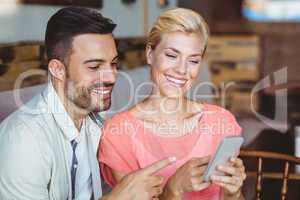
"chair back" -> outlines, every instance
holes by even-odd
[[[246,169],[247,176],[250,177],[255,177],[256,179],[256,200],[261,200],[262,198],[262,183],[263,179],[270,179],[281,180],[281,193],[280,191],[281,196],[280,198],[281,200],[285,200],[287,195],[288,189],[288,181],[291,180],[295,180],[300,181],[300,174],[295,173],[291,167],[293,165],[300,165],[300,158],[298,157],[293,156],[285,154],[272,152],[263,151],[245,150],[245,149],[240,151],[240,156],[243,160],[247,158],[252,158],[256,159],[257,167],[256,166],[256,171],[249,171]],[[274,172],[264,171],[263,169],[263,165],[267,159],[277,160],[282,162],[284,163],[284,167],[281,172]]]

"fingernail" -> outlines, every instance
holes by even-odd
[[[194,190],[197,190],[200,185],[198,184],[193,184],[192,186]]]
[[[232,156],[230,160],[233,162],[235,161],[235,158],[233,157]]]
[[[169,156],[169,161],[173,163],[174,162],[178,159],[174,156],[170,157]]]

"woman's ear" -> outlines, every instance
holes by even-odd
[[[52,76],[56,78],[56,79],[63,80],[65,79],[66,72],[65,65],[60,61],[56,59],[51,59],[48,64],[48,69]]]
[[[147,45],[146,48],[146,54],[147,64],[150,65],[153,63],[153,50],[151,46],[149,45]]]

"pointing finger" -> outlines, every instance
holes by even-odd
[[[173,163],[176,161],[176,157],[169,157],[169,158],[162,160],[156,162],[147,167],[146,166],[143,170],[142,168],[141,174],[142,173],[146,175],[151,175],[155,173],[161,169],[164,168]]]

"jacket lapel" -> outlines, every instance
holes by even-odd
[[[101,130],[89,117],[87,120],[88,132],[87,137],[88,143],[88,147],[89,159],[91,171],[92,180],[93,194],[95,200],[99,199],[102,195],[101,179],[100,174],[99,164],[97,158],[97,151],[100,140],[101,134]]]

